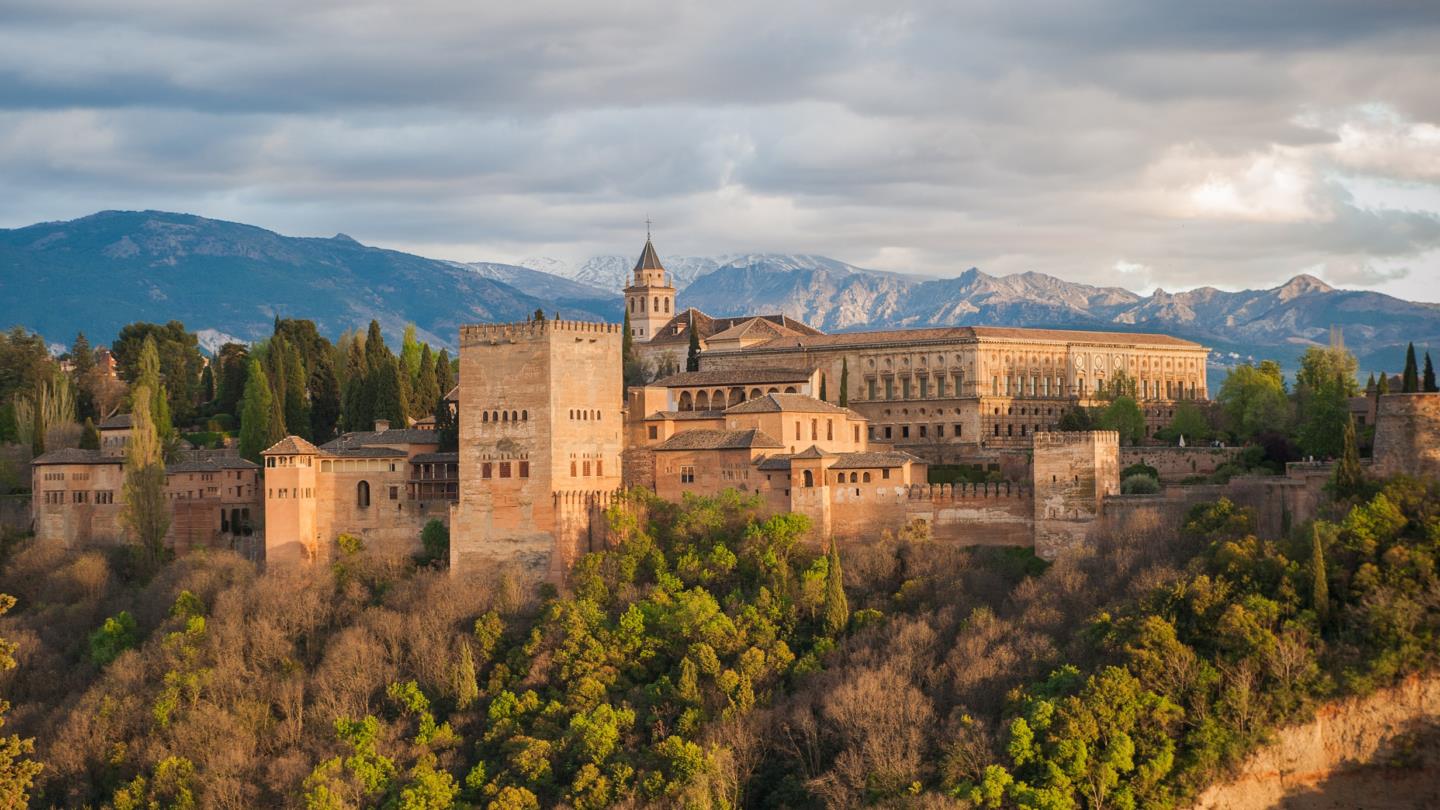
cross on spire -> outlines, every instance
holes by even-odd
[[[647,213],[645,221],[646,226],[647,230],[647,241],[651,240],[651,225],[653,224]]]

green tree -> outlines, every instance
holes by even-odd
[[[437,402],[442,393],[438,389],[438,384],[435,372],[435,361],[428,343],[422,346],[419,366],[411,399],[410,415],[418,418],[433,414]]]
[[[309,439],[310,435],[310,404],[307,398],[307,374],[298,349],[293,343],[287,343],[285,352],[284,419],[288,432]]]
[[[838,405],[843,408],[848,407],[848,390],[849,386],[848,379],[848,358],[842,358],[842,370],[840,380],[840,391]]]
[[[30,788],[43,769],[42,765],[29,758],[34,751],[34,740],[12,734],[0,738],[0,807],[13,808],[23,808],[28,806]],[[17,665],[13,655],[18,645],[0,637],[0,671],[14,669]],[[8,612],[15,604],[15,598],[7,594],[0,594],[0,617]],[[0,728],[4,723],[4,715],[11,709],[8,701],[0,700]]]
[[[374,404],[373,419],[388,419],[392,427],[402,428],[407,426],[405,403],[407,389],[399,362],[394,357],[386,357],[378,371],[372,372],[374,379]]]
[[[212,402],[215,396],[216,390],[216,386],[213,368],[213,364],[206,364],[202,371],[198,392],[199,402],[203,404]]]
[[[100,450],[100,436],[97,427],[92,419],[87,416],[84,423],[79,445],[80,449],[96,450]]]
[[[163,325],[148,323],[133,323],[123,327],[112,345],[112,351],[116,359],[120,376],[133,386],[137,383],[141,351],[147,337],[154,342],[159,356],[160,381],[164,387],[168,413],[175,423],[187,424],[194,415],[203,360],[196,335],[187,331],[181,321],[171,321]],[[158,386],[150,386],[153,395],[160,390]]]
[[[1073,405],[1064,411],[1057,423],[1057,430],[1067,432],[1079,432],[1092,430],[1096,428],[1094,416],[1091,410],[1079,405]]]
[[[1289,404],[1282,373],[1278,364],[1272,361],[1264,361],[1258,366],[1247,364],[1232,369],[1221,386],[1217,399],[1231,431],[1240,439],[1247,440],[1266,432],[1286,430],[1289,419]]]
[[[343,386],[342,405],[342,428],[347,431],[367,430],[373,425],[374,403],[373,391],[369,383],[370,371],[363,343],[357,339],[349,341],[348,345],[346,367],[346,378]]]
[[[106,618],[103,625],[89,636],[89,654],[92,661],[101,667],[110,663],[124,651],[138,646],[139,636],[136,622],[130,613],[123,610],[115,616]]]
[[[246,384],[246,376],[248,368],[249,350],[244,344],[230,342],[222,345],[216,355],[215,362],[219,369],[216,384],[214,412],[238,415]]]
[[[91,345],[83,332],[78,332],[70,352],[73,368],[71,379],[75,383],[77,416],[87,418],[96,416],[94,399],[90,389],[84,382],[95,366],[95,354]]]
[[[1301,358],[1301,367],[1296,376],[1296,407],[1299,443],[1305,452],[1319,457],[1335,457],[1341,453],[1345,421],[1349,418],[1348,399],[1359,391],[1356,379],[1357,363],[1353,355],[1341,347],[1310,347]]]
[[[1422,392],[1434,393],[1440,390],[1437,386],[1436,374],[1429,351],[1425,353],[1423,377],[1422,380]]]
[[[844,588],[840,557],[833,537],[828,552],[828,564],[826,572],[825,589],[823,608],[823,626],[826,634],[833,637],[843,633],[849,623],[850,615],[847,598]]]
[[[1346,419],[1342,442],[1342,449],[1338,462],[1335,467],[1332,480],[1332,489],[1337,497],[1348,497],[1360,494],[1365,489],[1365,479],[1359,456],[1354,419],[1352,415]]]
[[[133,541],[145,551],[151,564],[158,564],[164,553],[164,538],[170,526],[171,514],[165,496],[166,478],[161,441],[152,421],[150,411],[151,393],[142,384],[135,392],[135,400],[124,468],[123,501],[121,520],[128,530]]]
[[[407,324],[403,332],[400,358],[403,370],[408,380],[412,382],[416,381],[419,373],[421,356],[422,352],[420,343],[417,338],[415,324]]]
[[[699,371],[700,342],[693,310],[689,314],[688,328],[689,338],[687,353],[686,370],[692,372]]]
[[[624,313],[622,329],[622,368],[624,386],[642,385],[645,381],[644,366],[637,355],[635,350],[629,311],[627,307]]]
[[[339,383],[336,377],[331,357],[327,353],[318,357],[312,365],[308,385],[310,392],[310,438],[314,441],[322,443],[335,437],[341,416],[341,395]]]
[[[442,348],[437,358],[435,371],[438,391],[441,397],[447,396],[455,385],[455,376],[453,372],[451,360],[447,350]]]
[[[821,375],[819,393],[819,399],[823,401],[828,401],[827,383],[826,376],[822,373]]]
[[[1098,427],[1103,430],[1113,430],[1119,433],[1121,443],[1125,445],[1136,445],[1145,439],[1145,423],[1144,416],[1135,400],[1127,396],[1117,396],[1102,411],[1098,420]]]
[[[1406,358],[1402,378],[1402,393],[1415,393],[1420,391],[1420,381],[1414,344],[1412,342],[1407,345]]]
[[[1169,425],[1162,431],[1157,431],[1157,437],[1176,442],[1181,437],[1185,437],[1188,442],[1202,442],[1210,439],[1211,433],[1209,421],[1200,407],[1195,402],[1186,400],[1179,403],[1175,406],[1174,414]]]
[[[256,463],[261,463],[261,453],[278,440],[279,427],[271,425],[274,402],[268,379],[257,359],[251,358],[248,362],[249,370],[243,400],[238,444],[241,457]]]
[[[1388,374],[1382,371],[1377,383],[1376,391],[1378,395],[1388,394],[1390,387]]]
[[[421,532],[422,558],[426,563],[448,561],[450,544],[449,531],[445,524],[437,519],[431,519],[426,523]]]
[[[139,391],[144,390],[150,395],[149,411],[156,435],[163,446],[174,434],[168,397],[162,376],[159,352],[153,335],[146,335],[142,342],[132,392],[132,416],[136,408],[135,400]]]
[[[1322,626],[1327,623],[1329,615],[1328,577],[1319,525],[1317,523],[1312,526],[1312,550],[1310,567],[1311,583],[1311,603],[1318,621]]]

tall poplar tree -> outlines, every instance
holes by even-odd
[[[155,433],[162,447],[170,440],[175,431],[171,422],[167,391],[161,376],[159,355],[157,345],[152,335],[146,335],[143,341],[137,365],[137,373],[131,395],[132,401],[132,421],[138,417],[133,416],[139,410],[137,401],[143,389],[150,398],[147,417],[155,429]]]
[[[416,328],[413,323],[406,325],[403,334],[400,358],[406,375],[412,382],[417,381],[419,372],[422,353],[421,345],[416,336]]]
[[[1312,606],[1322,627],[1327,623],[1329,612],[1328,577],[1325,563],[1323,546],[1320,535],[1318,522],[1312,526],[1312,545],[1311,574]]]
[[[164,552],[164,538],[172,520],[165,496],[165,473],[162,442],[153,422],[151,411],[152,392],[142,384],[135,391],[132,420],[126,452],[121,519],[134,542],[142,548],[152,565],[160,561]]]
[[[1408,344],[1404,369],[1402,377],[1402,393],[1414,393],[1419,392],[1420,388],[1419,374],[1414,346],[1412,342]]]
[[[252,358],[248,362],[245,391],[243,396],[239,438],[239,452],[242,457],[258,464],[261,460],[261,453],[274,443],[271,438],[274,434],[270,424],[273,405],[273,396],[267,376],[256,359]]]

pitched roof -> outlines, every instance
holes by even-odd
[[[762,317],[755,317],[709,336],[708,341],[718,341],[739,340],[747,338],[760,341],[790,336],[799,336],[805,334],[784,324],[782,315],[782,322],[778,323]]]
[[[437,452],[435,453],[424,453],[415,455],[411,459],[411,463],[458,463],[458,452]]]
[[[398,428],[382,431],[362,431],[346,433],[335,439],[322,445],[320,449],[333,452],[368,447],[417,444],[422,445],[438,445],[440,440],[436,431],[407,428]]]
[[[448,402],[459,402],[459,387],[457,383],[444,397],[444,400]]]
[[[780,412],[832,413],[860,418],[853,411],[839,407],[813,397],[802,394],[773,393],[754,398],[726,409],[725,414],[767,413]]]
[[[646,419],[695,420],[723,419],[724,412],[720,410],[693,410],[689,411],[657,411]]]
[[[922,459],[902,451],[874,451],[864,452],[840,453],[836,462],[831,465],[831,469],[845,469],[899,467],[908,462],[925,463]]]
[[[773,454],[761,458],[755,465],[758,470],[765,471],[788,471],[790,468],[790,461],[792,457],[790,454]]]
[[[298,436],[289,435],[262,452],[262,455],[321,455],[321,450],[308,441]]]
[[[801,369],[771,368],[756,368],[754,369],[735,369],[705,370],[672,374],[651,384],[655,386],[673,388],[719,385],[724,386],[733,385],[783,383],[792,382],[808,382],[813,372]]]
[[[118,456],[105,456],[98,450],[74,448],[63,448],[47,452],[32,460],[31,465],[70,464],[100,464],[105,463],[124,464],[124,459]]]
[[[655,447],[655,451],[680,450],[706,450],[768,448],[783,448],[783,444],[761,431],[754,429],[746,430],[692,430],[679,432]]]
[[[822,458],[834,455],[820,450],[817,445],[812,445],[808,448],[791,456],[792,459],[801,458],[805,459]]]
[[[787,350],[801,348],[829,348],[864,345],[1029,340],[1073,343],[1134,344],[1200,349],[1202,344],[1163,334],[1010,327],[964,326],[867,331],[796,337],[791,336],[779,337],[751,347],[746,351]]]
[[[132,416],[128,413],[119,413],[111,416],[101,421],[97,428],[102,430],[113,429],[127,429],[132,427]]]
[[[633,272],[645,270],[664,270],[656,252],[650,239],[647,236],[647,240],[634,268]]]
[[[751,315],[714,318],[692,307],[678,313],[656,332],[647,345],[688,344],[689,336],[689,325],[693,316],[696,331],[702,340],[707,340],[712,336],[758,318],[783,327],[797,337],[825,334],[804,323],[781,314],[771,315]]]
[[[379,446],[358,446],[360,447],[328,448],[322,448],[320,455],[343,458],[402,458],[406,456],[405,452],[394,448]]]
[[[233,456],[220,456],[208,458],[182,461],[167,465],[166,473],[217,472],[215,471],[259,469],[259,466],[245,459]]]

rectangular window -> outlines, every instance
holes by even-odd
[[[649,439],[654,440],[658,438],[658,427],[653,425],[648,427],[648,435]]]
[[[937,397],[942,398],[946,397],[946,377],[942,374],[938,375],[936,379],[937,385]]]
[[[595,463],[596,467],[596,476],[603,476],[603,459],[597,459]]]
[[[499,478],[511,478],[511,466],[510,462],[499,462]]]
[[[928,398],[929,394],[928,389],[928,377],[922,375],[919,379],[919,394],[921,398]]]
[[[389,486],[389,500],[398,500],[398,486]]]
[[[482,463],[481,468],[481,479],[488,479],[492,478],[492,463]]]
[[[882,470],[882,479],[890,479],[890,470],[887,468]]]
[[[919,438],[926,438],[928,434],[927,426],[921,425],[919,428]]]
[[[943,424],[938,424],[935,426],[936,432],[936,436],[939,438],[943,438],[944,434],[944,429]]]
[[[894,399],[894,379],[888,376],[885,380],[885,399],[890,400]]]
[[[529,465],[528,461],[520,461],[518,464],[518,477],[523,478],[529,478]]]
[[[901,427],[901,438],[909,438],[910,434],[910,427],[907,425]]]
[[[588,478],[591,474],[591,462],[587,460],[583,462],[583,475]]]
[[[892,438],[892,426],[884,426],[884,438],[888,439]]]
[[[572,478],[577,476],[577,463],[573,459],[570,463],[570,474]]]
[[[873,378],[866,381],[867,387],[867,400],[876,400],[876,382]]]
[[[992,394],[999,395],[999,389],[998,376],[992,376]]]
[[[853,427],[853,442],[858,444],[860,440],[860,429],[858,425]]]
[[[902,399],[911,399],[911,381],[909,377],[906,377],[901,379],[902,389]]]
[[[694,466],[680,466],[680,482],[683,484],[693,483],[695,479]]]
[[[961,425],[956,423],[953,427],[953,436],[958,437],[962,435]]]

